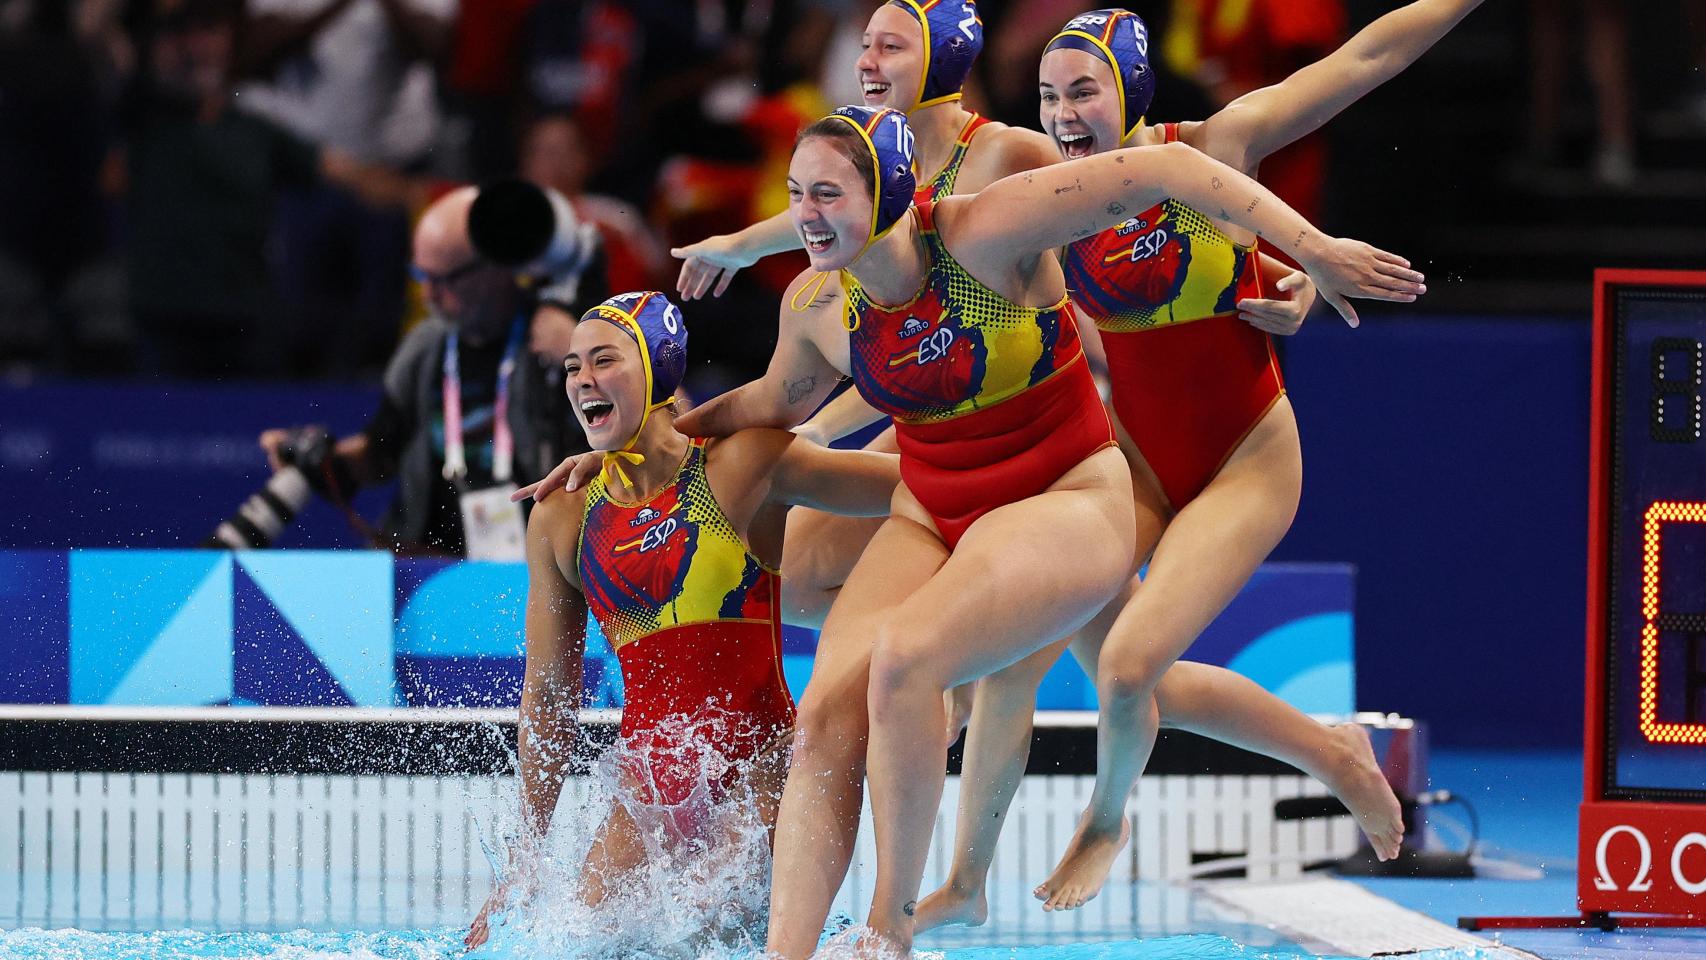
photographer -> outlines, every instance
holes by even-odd
[[[413,267],[432,314],[406,336],[388,363],[380,407],[361,433],[333,442],[318,428],[268,429],[259,439],[275,472],[297,467],[315,491],[343,508],[357,488],[399,477],[398,495],[374,540],[396,551],[443,553],[479,559],[522,559],[523,516],[507,498],[516,477],[538,477],[567,454],[587,449],[562,389],[561,355],[552,346],[583,308],[605,297],[604,266],[595,231],[575,223],[572,214],[538,189],[508,182],[479,190],[468,186],[451,192],[425,211],[414,233]]]

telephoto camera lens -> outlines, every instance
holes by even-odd
[[[294,466],[287,466],[274,474],[263,487],[243,502],[232,516],[222,522],[201,546],[237,550],[267,548],[301,510],[312,494],[310,483],[302,470]]]

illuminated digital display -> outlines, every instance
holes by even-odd
[[[1609,481],[1600,549],[1606,550],[1605,671],[1605,790],[1607,798],[1706,800],[1706,440],[1703,436],[1703,375],[1706,371],[1706,288],[1628,286],[1615,290],[1609,298],[1603,376],[1609,375],[1609,409],[1602,422],[1608,431]]]

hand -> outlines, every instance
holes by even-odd
[[[1338,311],[1350,326],[1357,327],[1360,321],[1348,298],[1357,297],[1398,302],[1413,302],[1426,291],[1423,274],[1411,269],[1408,260],[1360,241],[1344,238],[1330,238],[1303,263],[1323,298]]]
[[[944,693],[947,721],[945,731],[947,746],[951,747],[958,739],[969,723],[973,709],[976,683],[972,682],[953,687]]]
[[[464,938],[465,951],[472,951],[484,945],[490,936],[490,916],[503,908],[508,895],[507,885],[499,884],[494,887]]]
[[[1300,329],[1316,298],[1316,286],[1303,271],[1292,271],[1275,284],[1276,292],[1292,294],[1286,298],[1263,299],[1249,298],[1238,301],[1239,318],[1268,333],[1281,336],[1291,336]]]
[[[259,437],[258,442],[260,447],[264,450],[270,467],[275,473],[285,466],[280,454],[281,449],[292,431],[277,428],[264,431]]]
[[[678,293],[683,300],[694,300],[703,296],[711,288],[711,295],[719,297],[725,293],[734,276],[739,270],[752,265],[757,260],[745,252],[733,235],[720,235],[683,247],[670,249],[671,255],[684,260],[678,280]]]
[[[515,491],[509,496],[512,503],[532,497],[536,502],[541,502],[558,489],[573,491],[585,484],[602,468],[603,451],[589,451],[566,458],[543,479]]]

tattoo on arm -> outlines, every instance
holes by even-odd
[[[1260,198],[1253,198],[1246,207],[1246,213],[1253,213],[1260,203]]]
[[[1300,231],[1291,246],[1295,249],[1301,246],[1307,236],[1307,231]]]
[[[1224,185],[1223,181],[1217,176],[1211,178],[1211,184],[1213,189],[1217,191],[1223,189]]]
[[[815,387],[818,379],[815,375],[808,375],[786,384],[786,398],[789,405],[795,405],[806,399]]]
[[[1106,210],[1110,216],[1121,216],[1125,211],[1125,207],[1117,201],[1108,203]]]
[[[1120,164],[1124,164],[1126,157],[1122,154],[1116,152],[1115,157],[1116,163]]]

